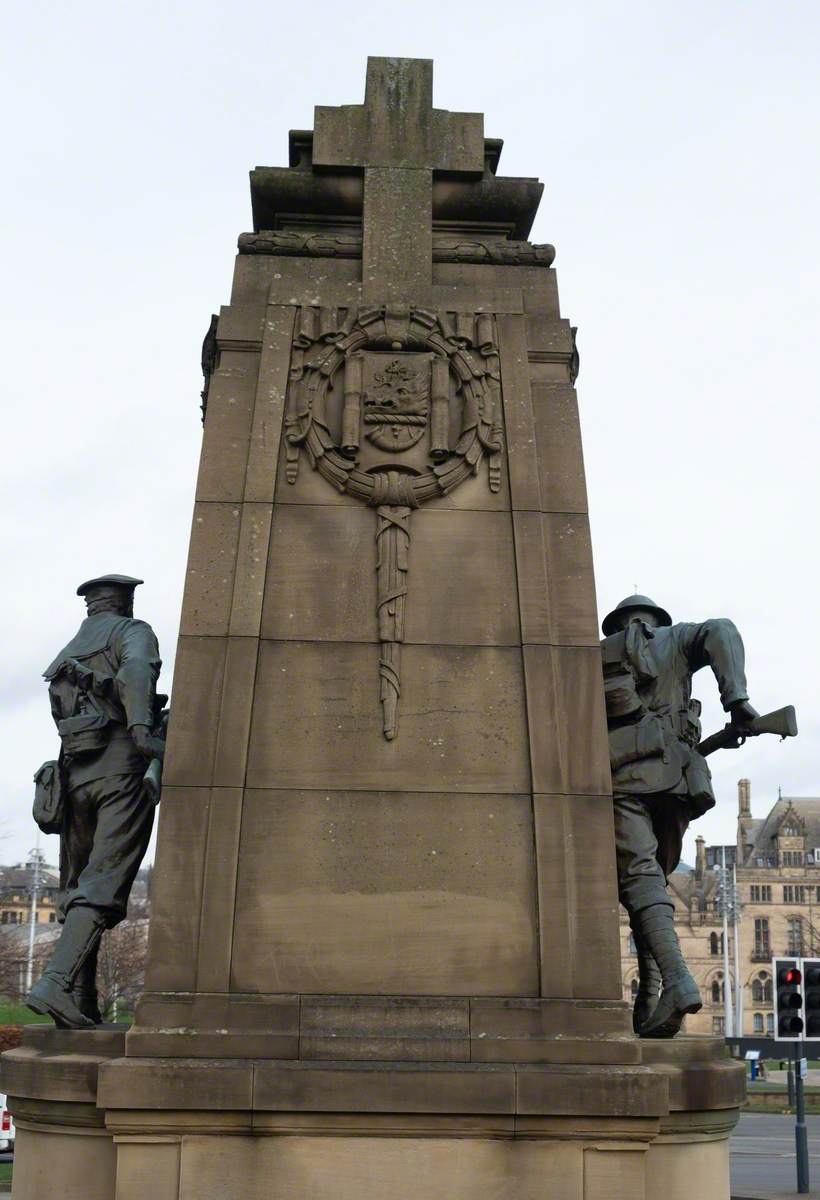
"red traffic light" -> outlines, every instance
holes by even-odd
[[[790,985],[794,986],[802,984],[802,974],[798,967],[790,967],[781,970],[779,974],[779,982],[784,985]]]

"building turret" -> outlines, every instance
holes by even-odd
[[[740,778],[738,782],[737,862],[741,865],[745,863],[751,851],[754,840],[752,834],[753,823],[751,811],[751,784],[749,778]]]
[[[705,838],[699,834],[695,840],[696,846],[695,879],[700,883],[704,878],[707,866],[706,857]]]

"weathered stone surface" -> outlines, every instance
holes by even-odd
[[[199,939],[195,987],[204,993],[227,991],[229,986],[235,907],[235,894],[238,865],[243,793],[241,789],[216,787],[211,790],[203,884],[203,897],[201,913],[201,927],[208,935]]]
[[[255,1073],[254,1106],[261,1110],[355,1111],[397,1113],[408,1112],[502,1114],[515,1112],[515,1072],[511,1066],[480,1066],[437,1064],[351,1064],[270,1063],[258,1065]]]
[[[154,891],[149,936],[148,965],[146,973],[146,987],[150,989],[190,991],[195,987],[199,944],[202,895],[202,872],[206,854],[211,790],[197,787],[172,787],[165,785],[163,789],[163,801],[160,811],[158,843],[154,871],[163,884]]]
[[[300,1008],[300,1058],[321,1060],[346,1059],[445,1061],[464,1061],[470,1058],[470,1006],[467,1000],[442,999],[422,997],[409,1001],[405,998],[377,997],[312,997],[304,996]]]
[[[271,991],[443,995],[536,995],[537,985],[534,863],[531,803],[528,796],[323,791],[283,792],[249,790],[245,795],[232,962],[232,985],[238,992]]]
[[[228,503],[197,503],[194,513],[180,631],[184,634],[222,636],[228,634],[240,529],[241,509],[239,505]]]
[[[197,486],[197,499],[203,502],[237,502],[242,500],[258,375],[259,355],[252,351],[226,351],[221,354],[220,362],[210,381],[207,418],[205,425]],[[223,310],[222,323],[231,310]]]
[[[583,1150],[571,1142],[546,1144],[508,1140],[407,1137],[348,1137],[318,1138],[294,1136],[267,1143],[246,1139],[230,1139],[221,1154],[200,1139],[188,1139],[183,1152],[180,1195],[187,1200],[219,1200],[221,1194],[213,1183],[219,1172],[231,1171],[248,1200],[288,1200],[294,1196],[310,1196],[318,1200],[358,1200],[366,1192],[391,1196],[391,1200],[416,1200],[444,1196],[451,1200],[542,1200],[544,1179],[550,1179],[550,1196],[556,1200],[569,1200],[582,1194]]]
[[[517,511],[513,514],[515,537],[515,549],[523,643],[597,646],[598,634],[588,517],[584,514]]]
[[[351,643],[261,642],[260,646],[246,784],[252,788],[391,789],[474,792],[527,792],[530,787],[521,652],[511,647],[404,646],[402,654],[404,682],[400,735],[391,743],[382,739],[378,692],[378,646]]]
[[[618,915],[614,880],[615,864],[606,851],[612,837],[613,814],[610,796],[538,795],[534,796],[539,912],[552,914],[549,922],[541,920],[541,989],[544,996],[607,999],[616,994],[615,981],[620,979],[620,954],[608,937],[607,919]],[[572,906],[566,905],[565,898],[570,888],[577,888]]]
[[[271,538],[265,605],[262,618],[262,636],[267,639],[347,642],[378,641],[376,573],[376,514],[361,506],[302,505],[283,505],[278,508]],[[514,585],[515,560],[509,515],[426,509],[413,517],[410,547],[412,581],[407,602],[406,643],[501,646],[521,643]]]

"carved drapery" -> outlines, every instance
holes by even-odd
[[[478,471],[486,457],[488,488],[496,493],[501,487],[502,423],[499,367],[494,318],[487,314],[434,312],[419,307],[371,306],[353,310],[312,307],[300,308],[293,345],[285,427],[285,479],[292,485],[298,478],[300,453],[303,448],[312,467],[334,487],[377,509],[377,612],[380,647],[379,677],[384,736],[390,741],[397,735],[401,686],[400,649],[404,640],[410,554],[410,513],[428,500],[448,493]]]

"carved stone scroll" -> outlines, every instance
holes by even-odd
[[[401,656],[408,591],[411,511],[430,499],[450,492],[487,462],[489,490],[501,489],[502,433],[500,378],[493,317],[487,314],[433,312],[426,309],[384,305],[355,310],[303,308],[296,323],[285,421],[286,479],[291,485],[298,477],[300,452],[303,448],[312,467],[333,486],[376,509],[377,581],[380,697],[384,738],[392,740],[397,736],[401,675]]]
[[[529,265],[549,268],[555,260],[555,247],[549,244],[538,244],[487,237],[444,235],[440,234],[433,237],[433,261],[496,265]],[[281,231],[264,230],[254,233],[243,233],[238,238],[239,253],[360,259],[362,255],[362,236],[358,233],[340,233]]]

